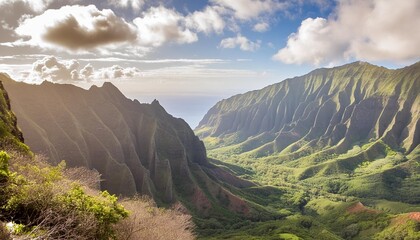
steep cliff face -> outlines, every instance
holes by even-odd
[[[172,203],[178,200],[194,203],[190,207],[203,214],[208,213],[214,205],[221,205],[215,193],[221,191],[240,202],[236,205],[224,204],[226,208],[239,212],[248,208],[246,202],[232,194],[217,182],[210,179],[208,174],[216,167],[208,163],[204,145],[183,120],[171,117],[156,100],[150,104],[144,104],[127,99],[112,83],[106,83],[101,87],[92,86],[88,91],[71,85],[62,85],[45,82],[39,86],[15,82],[4,75],[0,75],[1,79],[10,95],[12,106],[18,118],[18,124],[23,130],[26,141],[34,153],[44,153],[54,164],[64,159],[69,166],[84,166],[99,171],[103,179],[101,187],[113,193],[125,195],[132,195],[138,193],[151,195],[158,203]]]
[[[389,193],[406,185],[418,186],[419,169],[415,164],[420,158],[420,62],[402,69],[392,70],[362,62],[357,62],[334,68],[315,70],[306,75],[286,80],[259,90],[237,95],[221,101],[209,110],[196,129],[196,134],[204,140],[212,157],[218,158],[241,164],[245,162],[259,172],[262,165],[271,165],[265,170],[268,175],[273,174],[279,176],[284,173],[284,179],[294,178],[300,180],[334,175],[339,178],[351,180],[360,177],[358,183],[378,183],[374,188],[366,188],[365,194],[373,193],[372,189],[384,189],[377,186],[386,186],[383,192]],[[410,179],[410,183],[402,180],[396,185],[386,181],[392,174],[390,169],[403,173],[401,179]],[[420,202],[418,197],[415,202]]]
[[[8,147],[24,147],[19,143],[23,143],[24,139],[23,140],[23,135],[20,130],[17,126],[17,120],[15,115],[11,109],[9,96],[3,85],[3,84],[0,80],[0,140],[0,149],[4,149]]]

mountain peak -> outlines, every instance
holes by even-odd
[[[163,106],[160,103],[157,99],[154,99],[151,103],[150,105],[155,112],[156,113],[160,113],[164,114],[162,116],[168,115],[168,114]],[[171,117],[172,115],[169,114]]]
[[[104,82],[102,86],[101,87],[93,86],[89,89],[91,90],[95,89],[101,92],[105,92],[109,94],[111,96],[116,97],[120,99],[125,99],[125,97],[123,93],[112,83],[110,82]]]
[[[151,104],[154,105],[159,105],[160,107],[160,104],[158,100],[156,99],[154,99]]]
[[[107,90],[115,91],[115,90],[119,92],[119,90],[113,83],[109,82],[104,82],[101,88]]]
[[[372,64],[368,62],[364,61],[356,61],[351,63],[350,63],[340,66],[336,67],[338,68],[355,67],[361,67],[378,68],[384,68],[384,67]]]

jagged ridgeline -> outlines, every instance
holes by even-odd
[[[24,134],[25,142],[33,152],[45,154],[53,164],[65,159],[69,167],[84,166],[98,171],[102,176],[101,188],[116,194],[133,195],[137,193],[150,195],[159,203],[168,204],[180,200],[197,213],[207,214],[220,206],[233,212],[248,213],[250,209],[247,203],[224,188],[215,180],[209,177],[213,175],[225,176],[225,180],[238,187],[253,185],[233,176],[223,170],[208,163],[204,146],[185,121],[170,116],[156,100],[150,104],[144,104],[128,99],[111,83],[106,83],[101,87],[92,86],[88,91],[72,85],[62,85],[45,82],[39,86],[16,82],[4,74],[0,74],[0,79],[9,93],[12,107],[18,118],[18,124]]]
[[[420,62],[404,68],[392,70],[362,62],[356,62],[338,67],[317,69],[304,76],[292,78],[259,90],[237,95],[218,103],[208,111],[195,131],[206,143],[210,156],[241,164],[247,163],[259,171],[257,174],[264,174],[262,165],[282,166],[273,172],[274,167],[268,170],[278,178],[284,173],[284,179],[301,180],[335,176],[343,176],[343,178],[358,179],[345,184],[347,193],[352,193],[363,196],[379,196],[387,198],[403,198],[401,200],[420,202],[420,196],[409,196],[402,191],[419,188],[419,180],[407,182],[403,180],[419,176],[420,108]]]

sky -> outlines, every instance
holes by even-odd
[[[303,75],[316,68],[331,67],[357,61],[365,61],[389,68],[399,68],[420,61],[420,1],[414,0],[184,0],[0,0],[0,72],[7,72],[14,80],[37,84],[46,81],[71,84],[86,88],[92,85],[102,85],[104,81],[113,82],[127,97],[148,103],[157,98],[170,114],[185,119],[193,129],[212,105],[225,98],[269,85],[291,77]]]

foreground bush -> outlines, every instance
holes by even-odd
[[[116,227],[117,238],[123,240],[154,239],[152,240],[167,240],[180,239],[184,240],[195,239],[195,238],[192,232],[193,228],[193,224],[190,215],[184,214],[175,209],[166,209],[156,208],[151,199],[135,197],[137,198],[127,199],[120,202],[130,213],[129,217],[119,222]]]
[[[4,223],[0,221],[0,239],[3,240],[9,240],[10,238],[10,234],[8,230],[7,230],[5,225]]]
[[[96,224],[96,237],[105,239],[110,238],[115,238],[115,232],[114,234],[113,224],[115,224],[128,216],[128,213],[123,206],[117,203],[117,197],[111,195],[106,191],[101,192],[100,196],[90,196],[85,193],[81,186],[76,185],[72,190],[58,197],[59,203],[63,204],[62,209],[70,209],[76,212],[80,215],[92,216]]]
[[[64,177],[65,164],[61,162],[58,166],[53,167],[46,163],[43,158],[24,155],[12,152],[11,157],[4,152],[0,152],[1,180],[3,185],[2,192],[2,203],[0,207],[2,220],[9,221],[13,220],[16,225],[21,227],[13,234],[22,234],[43,239],[114,239],[116,235],[114,228],[115,224],[128,216],[128,212],[118,203],[116,197],[106,192],[95,191],[72,181]],[[10,167],[6,164],[10,160]]]
[[[7,153],[0,150],[0,240],[9,239],[10,232],[1,221],[13,225],[12,236],[17,239],[68,239],[83,240],[98,239],[102,240],[113,239],[123,240],[136,239],[195,239],[192,233],[193,225],[190,216],[175,210],[166,210],[157,208],[151,200],[138,197],[121,201],[107,192],[98,190],[100,176],[97,172],[81,168],[66,169],[64,161],[55,167],[48,164],[43,157],[10,151]]]

